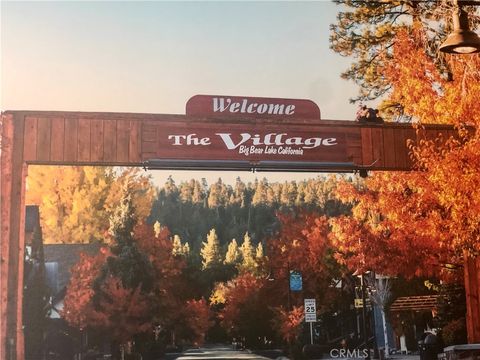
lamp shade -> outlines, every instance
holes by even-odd
[[[440,51],[448,53],[466,54],[475,53],[480,51],[480,37],[474,32],[469,29],[467,13],[461,8],[458,8],[454,11],[453,18],[454,31],[451,33],[440,47]]]

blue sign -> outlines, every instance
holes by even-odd
[[[290,290],[293,291],[301,291],[302,289],[302,276],[300,272],[291,270],[293,271],[290,271]]]

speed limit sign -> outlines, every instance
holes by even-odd
[[[306,322],[315,322],[317,321],[316,314],[316,300],[314,299],[304,299],[305,323]]]

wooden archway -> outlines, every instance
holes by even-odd
[[[218,119],[180,115],[162,115],[115,113],[49,112],[31,112],[9,111],[2,114],[1,165],[1,205],[0,322],[0,359],[24,360],[24,347],[22,323],[23,266],[24,252],[24,206],[25,180],[29,164],[71,165],[144,166],[147,162],[150,166],[172,168],[187,161],[190,168],[198,163],[201,167],[221,170],[226,166],[240,169],[257,168],[268,165],[269,170],[363,171],[368,170],[410,170],[412,165],[408,155],[407,140],[417,141],[419,135],[410,124],[362,125],[349,121],[304,120],[300,121],[263,119]],[[469,342],[480,342],[480,315],[478,273],[480,263],[470,262],[466,269],[466,280],[472,282],[468,289]],[[286,155],[262,154],[248,157],[238,151],[241,138],[250,144],[252,139],[237,134],[255,134],[257,144],[272,144]],[[434,138],[440,133],[448,136],[455,133],[451,126],[426,126],[422,136]],[[294,158],[285,149],[289,143],[299,149]],[[232,140],[230,145],[235,151],[225,152],[226,140]],[[197,138],[186,139],[189,134]]]

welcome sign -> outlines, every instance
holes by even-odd
[[[230,117],[252,119],[266,118],[316,120],[320,120],[320,109],[313,101],[302,99],[286,99],[255,97],[225,96],[217,95],[196,95],[189,99],[186,105],[186,116],[193,116],[215,118],[221,118]]]
[[[186,110],[188,121],[184,118],[177,121],[147,122],[142,125],[142,160],[156,159],[183,160],[195,159],[199,161],[247,161],[255,164],[261,161],[292,162],[333,162],[346,163],[352,161],[352,156],[347,155],[346,132],[340,128],[334,129],[322,125],[320,119],[320,111],[317,105],[309,100],[209,95],[196,95],[187,101]]]

